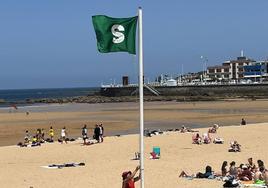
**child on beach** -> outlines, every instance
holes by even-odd
[[[140,173],[139,176],[135,177],[136,173],[140,170],[140,166],[137,166],[135,170],[133,172],[129,171],[123,172],[122,175],[123,180],[122,184],[122,188],[135,188],[135,181],[136,183],[139,179],[140,181]]]
[[[84,143],[85,145],[86,143],[86,139],[88,138],[87,135],[87,125],[84,125],[83,129],[82,127],[82,135]]]
[[[62,130],[61,129],[61,134],[62,142],[61,143],[65,142],[67,144],[66,136],[67,136],[66,128],[64,126]]]

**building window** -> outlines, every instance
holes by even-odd
[[[225,67],[224,72],[229,72],[229,70],[230,69],[226,68]]]
[[[218,74],[220,71],[221,73],[221,69],[217,69]]]
[[[209,73],[214,73],[216,71],[213,69],[209,69]]]

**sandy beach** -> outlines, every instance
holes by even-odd
[[[168,132],[164,134],[145,138],[145,187],[161,188],[166,187],[205,188],[210,187],[221,187],[223,182],[216,180],[190,180],[178,177],[180,172],[184,170],[190,174],[204,171],[206,165],[211,165],[214,171],[219,172],[223,160],[230,162],[234,160],[238,164],[246,162],[247,158],[253,157],[254,161],[261,159],[267,164],[268,153],[265,149],[267,142],[266,134],[268,130],[268,123],[257,123],[261,122],[268,122],[267,107],[268,101],[223,101],[217,102],[177,103],[171,102],[161,103],[157,102],[145,104],[145,109],[147,128],[179,128],[184,123],[196,128],[202,133],[208,132],[206,127],[214,123],[226,126],[221,126],[217,134],[213,134],[212,138],[219,136],[225,138],[225,143],[221,145],[212,144],[206,145],[192,145],[192,133]],[[132,160],[139,147],[139,139],[137,134],[105,137],[104,143],[87,146],[82,146],[82,140],[66,144],[54,143],[44,144],[40,147],[33,147],[21,148],[17,146],[6,146],[0,147],[0,180],[2,188],[19,187],[50,188],[71,187],[91,187],[98,188],[109,187],[113,188],[121,187],[121,175],[123,171],[132,170],[138,165],[138,161]],[[33,132],[36,128],[48,128],[51,123],[57,132],[65,125],[73,137],[80,136],[81,128],[85,122],[90,128],[97,122],[104,122],[106,134],[120,132],[137,131],[137,103],[123,103],[106,105],[100,104],[89,105],[83,104],[57,105],[20,109],[16,112],[9,113],[6,109],[1,109],[0,119],[1,139],[1,145],[11,145],[22,140],[26,128]],[[73,162],[84,162],[86,166],[58,169],[48,169],[40,167],[52,164],[72,163]],[[242,145],[242,153],[228,153],[229,143],[235,139]],[[159,146],[161,150],[161,160],[150,160],[149,156],[153,146]],[[250,124],[243,126],[239,126],[241,117],[245,117]],[[26,115],[24,110],[30,110],[30,115]]]
[[[87,146],[82,146],[81,141],[65,144],[54,143],[52,144],[44,144],[40,147],[32,147],[22,148],[15,146],[8,146],[0,148],[1,163],[0,174],[1,187],[7,188],[16,187],[33,187],[44,188],[48,187],[52,188],[69,187],[89,187],[100,188],[107,187],[116,188],[121,186],[121,173],[126,170],[133,170],[139,161],[132,160],[136,151],[138,151],[138,134],[118,137],[106,137],[104,143]],[[201,179],[188,180],[185,178],[178,178],[179,172],[184,170],[191,174],[199,172],[203,172],[206,165],[211,165],[216,172],[220,171],[220,167],[223,160],[230,162],[233,160],[238,164],[246,162],[247,158],[252,157],[254,160],[261,159],[267,164],[268,153],[265,149],[267,142],[266,134],[268,130],[268,123],[252,124],[244,126],[237,126],[221,127],[217,133],[212,136],[220,136],[225,139],[225,143],[221,145],[216,144],[202,145],[193,145],[191,141],[192,133],[187,133],[169,132],[165,134],[145,138],[145,186],[157,188],[168,187],[203,188],[212,187],[221,187],[223,182],[216,180],[209,180]],[[42,168],[41,166],[52,164],[70,163],[71,162],[83,162],[87,165],[80,167],[74,167],[59,169],[50,169]],[[242,153],[228,153],[229,142],[235,138],[242,146]],[[157,160],[149,160],[149,153],[154,145],[161,147],[161,159]],[[207,128],[199,129],[201,133],[207,131]]]

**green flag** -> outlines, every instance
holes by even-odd
[[[94,27],[97,39],[97,45],[99,52],[103,53],[114,52],[118,52],[122,51],[127,52],[131,54],[136,54],[135,43],[136,34],[137,16],[128,18],[113,18],[103,15],[95,15],[97,16],[92,16],[93,25]]]

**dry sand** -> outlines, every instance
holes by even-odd
[[[118,137],[106,137],[104,143],[87,146],[82,146],[79,142],[64,144],[55,143],[53,144],[44,144],[40,147],[34,147],[20,148],[16,146],[6,146],[0,148],[0,177],[1,187],[6,188],[30,187],[39,188],[54,188],[69,187],[78,188],[83,187],[102,188],[104,187],[117,188],[121,186],[121,173],[126,170],[133,170],[139,161],[131,160],[138,149],[138,134]],[[223,160],[230,162],[233,160],[238,164],[246,162],[247,158],[251,157],[255,160],[262,159],[267,165],[268,153],[266,149],[267,139],[268,123],[262,123],[243,126],[237,126],[221,127],[217,134],[213,134],[213,137],[220,136],[225,139],[225,143],[221,145],[212,144],[206,145],[193,145],[191,142],[192,133],[183,133],[171,132],[161,135],[145,138],[145,186],[151,188],[161,188],[165,187],[172,188],[177,187],[194,188],[221,187],[223,183],[217,180],[188,180],[184,178],[178,178],[179,172],[185,170],[191,174],[199,171],[203,172],[206,165],[211,165],[215,171],[219,171]],[[69,162],[83,162],[87,165],[83,167],[56,169],[46,169],[39,166],[58,163],[67,163]],[[228,153],[229,142],[235,138],[242,146],[242,153]],[[161,159],[157,160],[149,160],[149,153],[154,145],[161,147]],[[199,132],[207,132],[206,127]]]
[[[116,188],[121,187],[121,173],[126,170],[133,170],[139,161],[131,160],[138,149],[138,134],[118,137],[106,137],[104,143],[87,146],[81,146],[81,142],[65,144],[44,144],[40,147],[34,147],[20,148],[16,146],[10,146],[0,147],[0,178],[1,188],[23,187],[45,188],[78,187],[101,188],[105,187]],[[267,165],[268,153],[266,149],[267,139],[268,123],[263,123],[244,126],[231,126],[221,127],[216,135],[223,137],[226,142],[222,145],[193,145],[191,141],[192,134],[172,132],[144,139],[145,143],[145,186],[151,188],[172,188],[177,187],[194,188],[221,187],[223,182],[215,180],[189,180],[178,177],[180,171],[184,170],[191,174],[204,171],[205,165],[211,165],[215,171],[220,171],[221,164],[225,159],[230,163],[233,159],[238,164],[246,162],[247,158],[251,157],[255,160],[262,159]],[[94,122],[104,122],[106,132],[119,131],[133,129],[137,126],[137,104],[133,103],[118,104],[81,106],[64,110],[69,107],[64,105],[61,109],[44,111],[32,110],[28,117],[22,110],[15,113],[0,112],[0,137],[1,145],[16,143],[22,139],[25,129],[33,130],[39,127],[47,128],[52,123],[57,133],[62,126],[67,126],[71,135],[80,134],[82,125],[86,123],[93,128]],[[218,102],[178,103],[174,102],[162,103],[146,103],[145,117],[146,121],[158,122],[164,129],[166,125],[174,123],[180,127],[185,122],[190,124],[206,126],[216,122],[222,125],[238,125],[242,117],[246,117],[247,122],[268,122],[268,116],[267,111],[268,101],[226,101]],[[84,162],[87,166],[81,167],[58,169],[46,169],[39,166],[71,162]],[[242,145],[242,153],[228,153],[229,142],[235,139]],[[149,160],[149,154],[154,146],[159,146],[161,150],[161,160]],[[199,129],[201,133],[207,132],[207,128]]]

